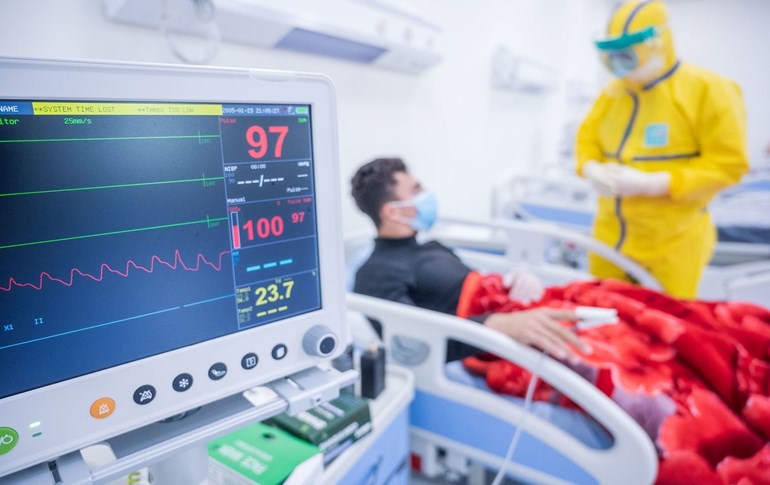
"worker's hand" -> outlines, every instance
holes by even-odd
[[[610,175],[611,181],[615,194],[619,196],[636,196],[640,195],[653,196],[661,196],[669,194],[670,178],[670,174],[664,171],[652,172],[646,172],[627,166],[621,166]]]
[[[582,172],[585,177],[599,194],[609,197],[613,197],[617,195],[617,183],[615,175],[618,173],[621,167],[619,164],[611,162],[607,163],[601,163],[594,160],[590,160],[583,165]]]
[[[544,289],[537,276],[524,270],[512,270],[503,277],[503,283],[509,290],[509,298],[516,301],[526,304],[540,300],[544,293]]]
[[[669,172],[645,172],[628,166],[615,163],[601,163],[594,161],[588,161],[583,167],[583,173],[597,191],[602,195],[610,197],[625,196],[662,196],[669,194],[670,178]]]
[[[521,343],[539,348],[557,359],[574,360],[574,352],[570,345],[585,353],[590,353],[590,347],[584,343],[570,330],[560,324],[560,320],[577,321],[578,317],[571,311],[548,308],[538,308],[530,310],[508,313],[495,313],[486,318],[484,323],[487,327],[497,330]]]

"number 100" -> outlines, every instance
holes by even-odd
[[[255,224],[255,220],[248,220],[241,228],[247,232],[247,239],[251,241],[255,240],[255,228],[256,230],[256,236],[261,239],[264,239],[271,236],[277,237],[282,235],[284,231],[284,222],[281,216],[276,215],[270,219],[265,217],[257,219]]]

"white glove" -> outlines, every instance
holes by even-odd
[[[669,172],[646,172],[627,166],[614,163],[601,163],[594,161],[588,161],[583,167],[583,174],[591,181],[592,185],[600,194],[608,197],[645,195],[650,196],[660,196],[669,194],[670,176]]]
[[[523,270],[514,270],[503,276],[503,283],[509,290],[509,299],[517,301],[526,304],[540,300],[544,293],[544,289],[539,280],[535,275]]]
[[[589,180],[596,191],[602,195],[610,197],[616,196],[616,183],[615,176],[622,167],[616,163],[602,163],[592,160],[585,163],[582,170],[585,177]]]
[[[619,170],[612,174],[613,183],[616,195],[623,196],[635,196],[639,195],[654,196],[659,196],[668,195],[670,190],[670,174],[664,171],[654,172],[646,172],[627,166],[619,166]]]

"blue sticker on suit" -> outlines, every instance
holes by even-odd
[[[644,148],[659,148],[668,146],[669,131],[667,123],[658,123],[654,124],[650,124],[645,127],[644,140]]]

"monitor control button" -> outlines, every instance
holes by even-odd
[[[6,454],[14,449],[18,442],[18,434],[13,428],[5,427],[0,427],[0,456]]]
[[[191,388],[193,382],[193,378],[191,374],[187,373],[182,373],[175,377],[172,384],[173,389],[178,392],[184,392]]]
[[[136,389],[133,395],[133,399],[135,403],[140,405],[144,405],[148,404],[154,400],[156,396],[156,389],[151,385],[143,385]]]
[[[250,370],[256,367],[258,363],[258,358],[257,354],[253,353],[248,353],[242,358],[241,363],[242,367],[246,370]]]
[[[288,352],[287,348],[285,344],[277,344],[277,345],[273,347],[271,354],[274,359],[276,360],[280,360],[284,358],[286,356]]]
[[[103,397],[98,399],[93,402],[90,408],[90,413],[93,418],[99,419],[103,419],[109,417],[114,411],[116,407],[116,404],[114,400],[108,397]]]
[[[219,380],[225,377],[227,373],[227,367],[223,362],[219,362],[214,364],[209,368],[208,375],[211,380]]]
[[[337,346],[337,337],[326,325],[315,325],[308,330],[305,334],[302,342],[303,348],[307,354],[314,356],[325,357],[331,354]]]

